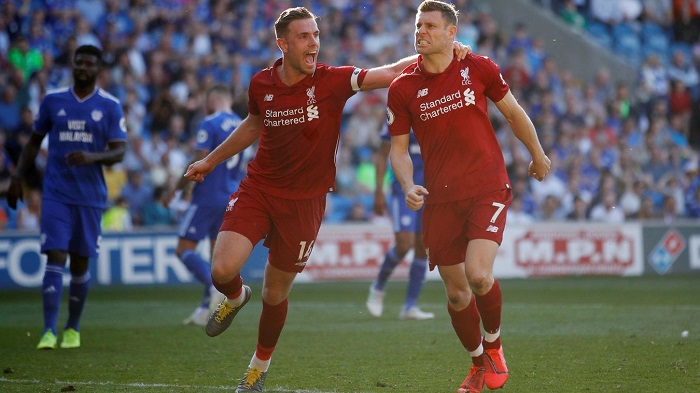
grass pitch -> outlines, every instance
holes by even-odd
[[[597,277],[515,280],[501,280],[504,297],[503,340],[511,376],[502,393],[514,392],[700,392],[700,276],[625,278]],[[36,351],[42,324],[40,291],[0,291],[0,392],[147,392],[232,392],[254,352],[260,308],[260,284],[253,284],[254,297],[224,334],[213,339],[204,335],[203,328],[180,325],[196,305],[201,290],[194,286],[127,287],[92,288],[82,322],[82,349]],[[328,393],[454,392],[467,372],[469,361],[450,325],[442,283],[429,280],[419,302],[423,309],[437,313],[431,321],[401,321],[398,317],[405,290],[405,281],[388,284],[384,315],[377,320],[369,315],[364,307],[369,282],[297,284],[292,291],[287,324],[272,361],[265,392]],[[67,305],[65,298],[61,305],[60,327],[65,322]]]

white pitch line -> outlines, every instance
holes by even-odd
[[[125,387],[149,389],[151,388],[156,389],[160,388],[183,389],[191,390],[195,389],[224,390],[230,390],[232,386],[212,386],[190,385],[151,383],[119,383],[108,381],[66,381],[56,380],[50,381],[35,379],[15,379],[4,377],[0,377],[0,383],[5,382],[23,384],[42,384],[65,385],[98,386],[106,386]],[[326,392],[315,390],[301,390],[282,387],[271,389],[275,392],[294,393],[342,393],[340,392]]]

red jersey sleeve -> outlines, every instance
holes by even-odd
[[[485,95],[493,102],[498,102],[503,99],[509,90],[509,86],[503,77],[499,66],[489,58],[484,56],[474,56],[476,61],[480,62],[484,65],[483,69],[485,70],[484,74],[488,79],[486,83]]]

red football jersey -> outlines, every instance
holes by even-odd
[[[288,86],[281,82],[275,70],[282,62],[279,58],[273,66],[255,74],[250,82],[248,111],[252,114],[262,116],[263,128],[256,156],[248,165],[248,181],[264,192],[286,199],[304,199],[324,194],[335,189],[335,160],[339,140],[342,112],[346,101],[358,91],[367,71],[350,66],[333,67],[318,62],[314,73],[293,86]]]
[[[420,56],[418,62],[409,66],[391,84],[388,95],[388,122],[391,135],[408,134],[412,128],[420,145],[425,167],[425,186],[429,193],[425,203],[440,203],[464,199],[509,187],[509,182],[502,153],[487,112],[487,98],[497,103],[507,94],[509,87],[501,76],[499,66],[486,57],[470,54],[460,62],[455,58],[444,72],[437,74],[428,73],[423,69]]]

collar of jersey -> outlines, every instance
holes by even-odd
[[[420,72],[426,76],[435,76],[443,74],[447,72],[458,65],[459,63],[456,56],[453,56],[453,58],[450,64],[443,72],[439,73],[432,73],[427,71],[423,66],[422,55],[418,56],[417,65]]]

